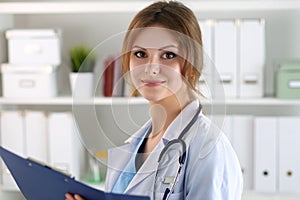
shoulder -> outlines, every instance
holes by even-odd
[[[204,158],[208,157],[228,157],[236,158],[236,154],[232,146],[227,137],[219,127],[204,115],[201,115],[197,121],[193,130],[192,137],[190,141],[189,150],[192,157],[198,160],[206,159]],[[222,159],[219,160],[222,161]]]
[[[191,137],[190,141],[189,150],[194,150],[199,153],[197,153],[199,159],[202,159],[212,152],[213,148],[214,149],[226,140],[226,136],[224,136],[224,134],[221,129],[220,129],[208,118],[205,115],[201,114],[191,130]]]

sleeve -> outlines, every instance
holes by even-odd
[[[240,200],[242,193],[242,178],[240,165],[235,153],[231,145],[225,137],[225,136],[220,138],[213,149],[203,158],[199,158],[196,153],[191,153],[186,171],[186,178],[185,199],[188,200]]]

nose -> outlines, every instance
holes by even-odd
[[[147,73],[152,76],[154,75],[154,76],[158,74],[159,74],[160,70],[160,66],[159,59],[155,56],[154,56],[150,58],[148,63],[146,65],[145,69],[145,73]]]

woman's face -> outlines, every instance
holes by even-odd
[[[132,46],[130,54],[130,76],[135,87],[145,99],[153,102],[161,100],[178,92],[183,83],[182,72],[184,61],[182,58],[182,53],[178,42],[170,30],[155,26],[157,27],[149,27],[142,30],[135,39]]]

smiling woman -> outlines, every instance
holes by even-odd
[[[199,98],[200,92],[196,89],[202,68],[202,45],[201,32],[196,18],[192,11],[181,3],[171,1],[169,2],[156,2],[139,12],[132,21],[126,34],[123,44],[123,70],[124,76],[128,77],[140,94],[149,101],[150,120],[128,139],[126,145],[108,150],[108,157],[106,181],[106,191],[121,194],[146,195],[153,199],[169,199],[192,200],[196,199],[211,200],[241,200],[242,188],[242,175],[238,159],[232,147],[223,132],[216,127],[203,113]],[[67,200],[82,199],[78,195],[74,196],[67,194]]]
[[[156,102],[174,94],[179,92],[180,89],[187,90],[184,88],[182,75],[181,75],[184,64],[184,59],[180,58],[182,53],[179,53],[179,45],[177,40],[169,29],[162,28],[158,25],[154,25],[143,29],[133,42],[133,46],[131,50],[129,67],[130,71],[130,76],[135,87],[139,91],[143,97],[150,101]]]

